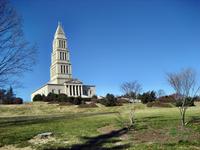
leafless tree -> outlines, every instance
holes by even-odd
[[[120,87],[122,92],[129,97],[129,101],[130,100],[133,98],[133,94],[134,94],[136,99],[137,99],[137,95],[141,92],[142,88],[141,83],[140,85],[137,81],[133,81],[131,82],[126,82],[122,83]],[[130,115],[129,113],[130,127],[132,127],[133,126],[135,121],[134,120],[135,109],[134,108],[132,104],[130,102]]]
[[[9,83],[10,84],[16,83],[15,79],[21,76],[26,71],[31,69],[35,62],[35,58],[36,50],[35,46],[31,46],[27,41],[25,41],[22,29],[22,25],[21,16],[20,18],[16,11],[8,1],[9,0],[0,0],[0,85],[1,87]]]
[[[133,81],[131,82],[125,82],[121,84],[121,91],[131,99],[133,95],[134,93],[135,95],[137,100],[137,95],[141,92],[142,88],[141,83],[140,85],[137,81]]]
[[[182,103],[181,107],[179,107],[181,118],[181,120],[182,126],[186,125],[185,117],[186,111],[188,107],[186,104],[187,99],[188,97],[192,97],[196,96],[196,95],[199,90],[199,86],[197,86],[197,82],[196,73],[193,69],[189,68],[185,69],[184,69],[179,72],[175,73],[168,73],[167,76],[167,80],[169,84],[181,98],[179,99],[183,102]]]

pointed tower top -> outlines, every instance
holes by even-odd
[[[54,38],[61,38],[66,39],[64,31],[60,22],[58,22],[58,24],[55,34]]]

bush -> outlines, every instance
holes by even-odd
[[[118,106],[122,105],[122,104],[118,102],[116,97],[112,94],[107,94],[105,98],[98,101],[100,102],[100,103],[106,106]]]
[[[187,100],[186,101],[185,106],[192,107],[190,106],[195,106],[194,103],[194,98],[189,97],[185,99]],[[175,105],[177,107],[181,107],[183,103],[183,100],[179,99],[180,100],[176,100]]]
[[[82,98],[85,102],[89,102],[92,101],[92,98]]]
[[[13,102],[13,104],[23,104],[23,99],[21,98],[15,98]]]
[[[149,107],[165,107],[169,108],[172,107],[172,104],[168,103],[163,103],[159,101],[154,101],[152,102],[148,102],[146,106]]]
[[[200,97],[198,96],[197,96],[193,98],[194,101],[199,102],[200,101]]]
[[[73,102],[74,105],[78,105],[83,104],[85,103],[83,98],[79,97],[76,97]]]
[[[57,101],[60,102],[68,102],[68,96],[65,94],[59,94],[57,97]]]
[[[151,91],[144,93],[143,94],[138,96],[138,100],[139,98],[143,104],[145,104],[149,102],[152,102],[156,100],[156,93],[153,91],[149,92]]]
[[[164,97],[160,97],[158,100],[163,103],[174,103],[176,101],[174,97],[172,96],[162,96]]]
[[[58,94],[53,93],[49,93],[46,97],[44,101],[50,102],[53,101],[58,101]]]
[[[94,96],[93,94],[92,99],[98,99],[98,98],[95,94]]]
[[[33,101],[43,101],[44,100],[42,95],[41,94],[37,94],[33,97]]]

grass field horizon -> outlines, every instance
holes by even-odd
[[[48,104],[44,102],[36,102],[32,103],[26,103],[22,105],[1,105],[0,108],[1,115],[0,120],[0,149],[60,149],[82,149],[199,149],[200,145],[200,125],[199,127],[200,119],[200,103],[196,103],[196,106],[188,108],[186,117],[189,122],[187,126],[183,129],[180,124],[179,111],[177,107],[169,108],[149,108],[140,103],[132,104],[126,104],[122,106],[108,107],[98,104],[98,108],[77,108],[79,107],[74,105],[68,106],[60,106],[56,104]],[[127,129],[128,121],[129,108],[135,106],[135,127],[130,130]],[[54,136],[49,139],[39,140],[34,138],[36,135],[45,132],[52,132]]]

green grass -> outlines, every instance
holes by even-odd
[[[127,149],[200,149],[200,105],[198,104],[194,107],[189,108],[187,112],[187,120],[191,121],[184,129],[180,126],[179,111],[177,108],[148,108],[142,104],[137,104],[113,107],[105,107],[101,105],[97,108],[77,108],[77,106],[59,106],[55,104],[37,103],[30,103],[30,104],[7,106],[0,106],[0,111],[1,115],[0,120],[0,145],[3,150],[5,145],[13,145],[20,148],[28,146],[37,149],[54,149],[63,148],[67,149],[71,147],[73,148],[82,147],[88,148],[89,147],[94,149],[108,147],[106,148]],[[33,137],[42,132],[53,132],[54,136],[53,135],[54,140],[50,141],[47,140],[42,143],[32,142]],[[135,121],[136,123],[134,129],[130,130],[122,129],[128,124],[128,116],[130,109],[134,105],[135,105]],[[102,127],[106,131],[104,132],[99,131]]]

